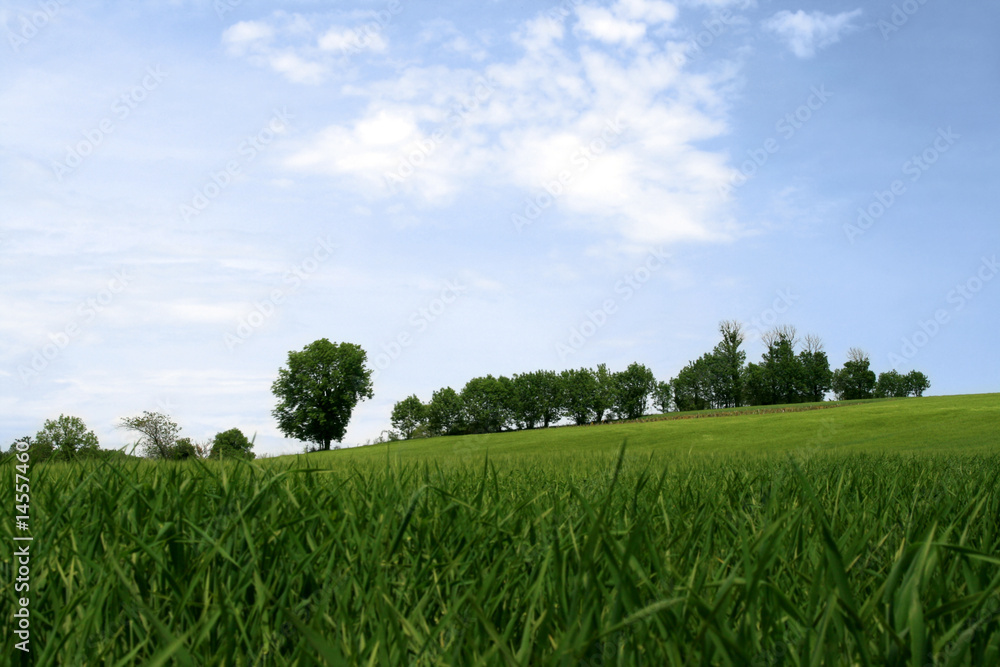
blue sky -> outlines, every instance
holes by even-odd
[[[302,449],[276,430],[270,386],[289,352],[322,337],[361,344],[376,369],[375,398],[358,406],[344,444],[360,444],[387,429],[393,402],[483,375],[642,361],[664,380],[715,344],[720,319],[741,319],[753,333],[783,323],[820,335],[835,366],[853,345],[869,352],[875,371],[920,369],[930,376],[933,395],[997,391],[1000,284],[997,174],[1000,53],[997,3],[690,1],[415,3],[398,0],[347,4],[238,0],[117,3],[5,2],[0,10],[0,273],[0,438],[5,446],[62,413],[81,416],[108,448],[127,444],[117,420],[147,410],[167,412],[197,441],[234,426],[257,436],[257,452],[283,453]],[[748,358],[759,358],[761,343],[751,335]]]

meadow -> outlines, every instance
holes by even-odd
[[[721,411],[715,416],[670,415],[645,422],[429,439],[258,461],[161,462],[118,460],[44,464],[32,467],[31,619],[34,665],[586,665],[1000,665],[1000,394],[804,406]],[[6,552],[0,567],[4,606],[12,610],[14,571]],[[14,656],[12,626],[5,613],[3,657]],[[14,505],[13,482],[0,486],[4,506]],[[15,530],[8,520],[0,529],[5,551]],[[13,463],[7,460],[2,473],[12,481]]]

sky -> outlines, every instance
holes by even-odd
[[[835,368],[855,346],[869,353],[874,371],[919,369],[930,377],[932,395],[998,392],[1000,308],[1000,188],[996,187],[1000,96],[1000,5],[994,2],[661,0],[445,3],[390,0],[351,3],[191,0],[114,3],[60,0],[24,0],[0,5],[0,446],[63,414],[80,416],[107,448],[122,448],[134,439],[115,425],[146,410],[167,413],[197,442],[234,427],[253,437],[258,454],[302,452],[303,443],[283,438],[273,418],[272,384],[290,352],[321,338],[361,345],[375,371],[374,398],[357,405],[343,445],[365,444],[389,429],[393,403],[485,375],[644,362],[663,381],[717,344],[720,320],[739,319],[748,329],[748,360],[760,359],[762,331],[785,324],[821,337]]]

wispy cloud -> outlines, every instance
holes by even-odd
[[[600,218],[599,232],[641,243],[683,239],[714,240],[725,238],[732,231],[715,193],[728,176],[725,155],[700,148],[697,143],[726,133],[724,92],[735,72],[722,69],[713,74],[687,72],[672,55],[678,44],[648,38],[647,29],[674,21],[678,10],[668,3],[624,0],[604,9],[584,4],[566,16],[543,15],[525,22],[508,37],[519,53],[513,61],[495,63],[477,71],[436,64],[409,67],[393,77],[350,89],[368,102],[364,111],[352,120],[336,123],[305,139],[285,163],[290,170],[326,175],[353,184],[374,199],[403,195],[429,205],[446,204],[458,193],[480,187],[515,187],[529,196],[566,171],[574,173],[556,207],[584,225]],[[610,43],[632,47],[625,51],[609,52],[601,46]],[[603,136],[609,124],[617,128],[612,139]]]
[[[840,41],[841,37],[856,30],[857,26],[852,22],[863,14],[861,8],[852,11],[835,14],[828,14],[818,11],[807,13],[802,10],[793,13],[784,9],[763,22],[764,29],[775,34],[786,43],[790,50],[799,58],[812,58],[816,52]]]

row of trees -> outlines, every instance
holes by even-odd
[[[925,374],[914,371],[904,376],[893,370],[875,376],[866,353],[853,347],[842,369],[832,370],[821,340],[811,335],[800,341],[793,327],[778,327],[763,335],[765,350],[759,363],[746,363],[745,336],[741,323],[726,320],[718,327],[722,338],[712,351],[687,364],[674,379],[657,382],[648,367],[635,362],[623,371],[611,373],[603,363],[595,369],[581,368],[558,372],[542,370],[506,377],[474,377],[458,392],[449,386],[434,392],[426,404],[414,394],[394,405],[391,419],[399,437],[408,438],[436,435],[451,435],[546,427],[565,418],[578,425],[616,419],[634,419],[644,415],[651,402],[661,413],[735,407],[824,401],[831,390],[839,401],[881,397],[920,396],[931,386]]]
[[[755,405],[788,404],[823,401],[831,390],[839,401],[881,397],[921,396],[930,386],[927,376],[917,370],[903,376],[892,369],[876,377],[867,354],[856,348],[849,350],[848,359],[841,369],[832,370],[820,337],[809,335],[800,341],[793,326],[779,327],[765,333],[763,339],[765,350],[759,363],[746,363],[746,353],[741,349],[745,336],[739,322],[725,321],[720,324],[721,341],[712,351],[689,363],[665,386],[660,387],[661,394],[669,392],[672,405],[678,410],[697,410]]]
[[[469,380],[459,393],[449,386],[434,392],[426,405],[415,394],[396,404],[392,414],[393,427],[405,438],[433,435],[448,435],[497,432],[507,430],[547,427],[566,417],[578,425],[613,419],[635,419],[646,413],[656,385],[653,373],[645,365],[634,363],[621,372],[610,372],[604,363],[593,369],[584,368],[567,370],[560,372],[542,370],[506,377],[484,376]]]
[[[237,428],[218,433],[212,440],[198,443],[186,437],[177,437],[181,428],[166,415],[152,412],[144,412],[141,416],[122,418],[119,427],[136,433],[139,437],[132,450],[138,448],[148,458],[167,460],[181,460],[194,457],[205,458],[217,458],[235,456],[254,459],[253,443]],[[118,453],[100,449],[97,436],[80,417],[61,415],[58,419],[45,421],[43,427],[34,437],[26,436],[14,441],[28,443],[31,462],[50,460],[68,461],[99,457]]]

